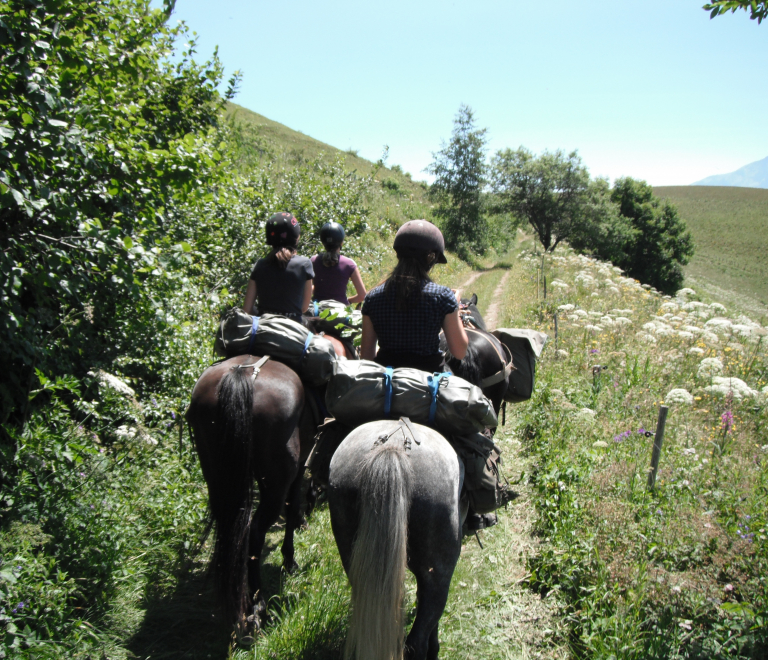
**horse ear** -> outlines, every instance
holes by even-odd
[[[478,301],[478,299],[477,294],[473,293],[471,298],[470,299],[470,304],[476,305]]]

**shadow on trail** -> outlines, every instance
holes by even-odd
[[[227,620],[217,601],[213,578],[209,571],[209,558],[206,554],[181,569],[175,589],[170,593],[147,594],[145,601],[145,613],[139,630],[125,645],[133,657],[142,660],[169,660],[173,659],[206,660],[226,660],[233,643],[233,628]],[[263,581],[267,599],[280,592],[281,580],[281,568],[268,564],[263,564],[262,571]],[[279,543],[265,544],[262,557],[268,556]]]

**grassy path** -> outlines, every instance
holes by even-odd
[[[521,495],[507,508],[498,512],[499,524],[480,533],[483,550],[473,536],[465,539],[460,560],[453,578],[448,604],[441,623],[441,657],[448,659],[489,659],[566,658],[567,653],[563,643],[563,630],[554,598],[543,599],[523,586],[527,558],[540,552],[540,540],[533,535],[534,514],[533,495],[524,475],[530,474],[535,458],[526,454],[515,433],[514,406],[508,406],[506,424],[497,431],[496,440],[503,451],[505,475]],[[465,298],[477,292],[479,308],[489,328],[508,326],[524,315],[523,308],[535,294],[535,287],[516,268],[474,272],[462,286]]]

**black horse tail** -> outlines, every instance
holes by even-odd
[[[242,368],[234,367],[221,379],[218,390],[217,422],[223,427],[219,446],[213,448],[212,459],[217,468],[215,478],[208,482],[210,511],[215,529],[215,545],[212,565],[217,576],[216,582],[219,586],[219,595],[229,616],[236,620],[248,607],[247,579],[248,537],[254,498],[254,481],[252,467],[252,432],[253,384],[250,372]]]
[[[470,339],[465,356],[463,360],[459,360],[450,354],[446,348],[445,360],[452,373],[481,388],[483,379],[479,355],[477,350]]]

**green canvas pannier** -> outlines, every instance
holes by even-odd
[[[367,360],[353,361],[336,361],[326,393],[326,405],[330,414],[344,424],[354,427],[370,421],[408,417],[412,422],[429,425],[445,435],[466,434],[497,426],[497,419],[492,404],[478,387],[456,376],[447,373],[433,374],[410,368],[389,368]]]
[[[278,315],[264,314],[259,317],[249,315],[238,307],[228,311],[221,320],[214,344],[214,352],[221,357],[230,357],[246,354],[268,355],[272,358],[285,364],[295,370],[302,380],[313,386],[320,386],[326,383],[331,376],[336,357],[333,347],[328,340],[313,333],[299,323]]]
[[[540,355],[549,336],[544,333],[527,329],[500,328],[491,332],[509,349],[512,359],[514,368],[510,374],[508,388],[504,396],[504,400],[511,403],[525,401],[531,398],[535,383],[535,375],[536,361]]]

